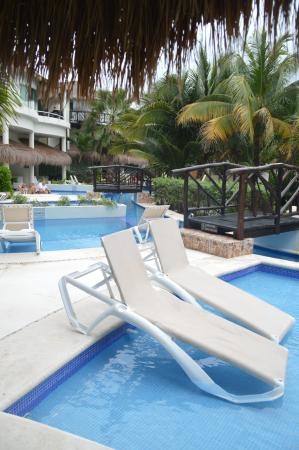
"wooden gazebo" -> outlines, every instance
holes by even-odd
[[[183,207],[184,211],[184,227],[193,228],[212,233],[221,234],[230,234],[241,241],[246,237],[255,237],[299,229],[299,167],[287,164],[279,163],[255,167],[249,167],[223,162],[195,166],[174,170],[173,175],[183,177],[184,181]]]

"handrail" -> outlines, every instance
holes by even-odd
[[[299,166],[292,165],[283,163],[272,163],[274,164],[270,164],[259,166],[247,167],[241,166],[238,168],[229,169],[227,172],[228,174],[233,175],[244,174],[252,172],[252,173],[256,173],[262,171],[270,170],[273,169],[284,168],[299,171]]]
[[[245,167],[241,165],[228,162],[220,162],[218,163],[209,163],[201,165],[191,166],[179,169],[175,169],[171,172],[175,175],[177,175],[197,170],[204,170],[210,168],[229,167],[236,168]]]
[[[218,219],[213,220],[215,225],[212,231],[221,233],[225,230],[232,231],[235,237],[241,240],[248,236],[253,236],[257,233],[265,233],[268,229],[272,233],[278,233],[282,230],[292,229],[297,224],[285,222],[285,218],[296,211],[299,215],[299,167],[294,165],[282,163],[274,163],[252,167],[248,167],[227,162],[211,163],[173,170],[174,175],[182,176],[184,180],[183,208],[184,212],[184,227],[192,226],[199,227],[204,230],[205,223],[213,223],[210,217],[211,212],[215,212],[214,216],[223,217],[223,222]],[[208,189],[206,183],[210,183],[212,189]],[[258,227],[264,230],[255,231]],[[250,210],[250,215],[247,214],[246,210]],[[262,222],[266,219],[267,223]]]
[[[57,114],[58,113],[53,113],[48,111],[44,111],[38,110],[38,115],[44,116],[48,117],[57,118],[61,120],[65,120],[64,119],[63,115]]]

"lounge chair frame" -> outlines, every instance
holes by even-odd
[[[32,208],[27,205],[6,205],[2,207],[3,219],[3,227],[0,231],[0,240],[1,246],[4,252],[7,252],[6,242],[18,243],[27,242],[35,242],[36,246],[36,251],[37,255],[40,254],[41,248],[41,241],[40,234],[34,229],[33,224],[33,212]],[[25,208],[28,210],[29,216],[29,220],[20,222],[16,221],[5,221],[5,214],[4,210],[8,208],[19,208],[17,209]],[[10,225],[23,225],[26,227],[24,229],[13,231],[8,229]]]
[[[147,242],[149,238],[150,230],[150,221],[160,219],[164,217],[170,206],[171,205],[153,205],[144,208],[144,211],[140,219],[138,224],[132,228],[133,232],[136,237],[139,244],[143,244]],[[145,234],[142,238],[141,231],[145,230]],[[155,215],[151,216],[150,212],[153,212]],[[158,212],[158,216],[156,215]]]
[[[110,316],[116,317],[134,326],[148,334],[161,344],[183,370],[187,376],[198,388],[207,393],[236,404],[263,402],[272,401],[282,396],[284,392],[284,383],[277,379],[277,385],[267,392],[259,394],[242,395],[238,395],[230,393],[214,382],[204,370],[165,332],[148,320],[136,313],[123,302],[114,298],[110,282],[113,277],[109,266],[100,262],[93,265],[83,271],[78,271],[62,277],[59,282],[59,288],[68,319],[72,327],[83,334],[88,335],[103,321]],[[108,306],[109,307],[103,312],[89,325],[85,325],[79,321],[72,305],[71,298],[68,288],[69,285],[75,287],[85,293]],[[79,280],[85,276],[98,270],[101,271],[104,279],[91,287]],[[108,288],[109,296],[97,289],[105,285]],[[185,295],[186,300],[191,300],[189,294],[181,289],[181,295]]]

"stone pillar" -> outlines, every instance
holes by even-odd
[[[61,150],[64,152],[66,152],[67,148],[66,147],[66,137],[62,137],[64,138],[61,138]],[[66,179],[66,166],[62,166],[62,179]]]
[[[3,129],[2,139],[2,143],[7,145],[8,143],[9,145],[9,127],[6,121],[3,121],[2,127]],[[3,163],[4,166],[9,168],[9,164],[7,163]]]
[[[34,183],[34,179],[35,175],[34,170],[34,166],[30,166],[29,169],[29,183]],[[34,133],[32,130],[29,134],[29,147],[34,149]]]

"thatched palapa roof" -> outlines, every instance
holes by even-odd
[[[37,143],[33,149],[21,143],[14,142],[9,144],[0,144],[0,163],[5,163],[13,165],[25,166],[38,165],[43,164],[57,166],[67,166],[71,164],[71,157],[64,152],[57,150],[46,145],[45,144]]]
[[[49,78],[49,92],[58,88],[59,81],[63,83],[77,79],[81,95],[88,95],[105,72],[118,83],[125,78],[127,82],[127,87],[133,86],[136,95],[145,82],[153,77],[159,59],[163,51],[169,63],[175,63],[179,70],[186,53],[196,44],[199,25],[210,24],[215,39],[222,40],[223,36],[234,37],[240,34],[240,23],[245,23],[241,33],[246,35],[253,9],[269,29],[276,30],[280,19],[288,24],[290,17],[296,20],[297,38],[299,27],[298,0],[119,0],[2,0],[0,12],[0,62],[12,73],[26,73],[31,79],[37,72]]]

